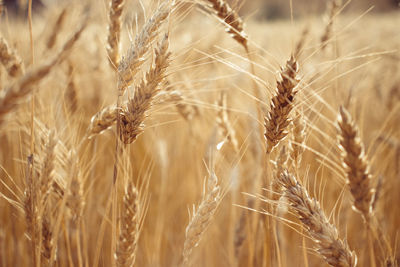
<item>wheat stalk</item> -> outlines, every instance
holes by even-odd
[[[282,146],[282,147],[276,160],[274,168],[274,175],[275,177],[279,177],[287,168],[287,164],[289,156],[287,152],[286,146]],[[277,179],[273,179],[271,183],[271,191],[272,189],[271,198],[272,200],[276,201],[280,198],[282,189],[280,184],[278,180]]]
[[[339,238],[337,228],[332,224],[331,224],[320,206],[318,201],[310,197],[306,189],[298,182],[294,176],[285,171],[277,178],[285,193],[284,194],[293,210],[298,216],[300,220],[314,242],[316,251],[329,265],[337,267],[349,267],[356,266],[357,260],[355,252],[350,250],[349,246],[346,241]]]
[[[265,136],[267,143],[267,153],[269,154],[288,133],[286,129],[290,123],[289,114],[293,107],[293,102],[297,91],[294,91],[299,81],[297,77],[298,65],[293,56],[287,61],[285,68],[280,72],[281,80],[277,82],[277,86],[276,93],[271,100],[270,109],[269,113],[265,118]]]

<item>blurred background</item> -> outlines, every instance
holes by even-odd
[[[254,17],[255,19],[262,20],[273,20],[286,19],[290,17],[290,1],[282,0],[250,0],[244,1],[234,0],[230,0],[231,5],[240,9],[241,15]],[[361,10],[366,10],[372,7],[371,12],[383,12],[400,11],[400,0],[355,0],[351,1],[345,0],[341,0],[346,7],[342,12],[358,12]],[[325,11],[327,4],[327,0],[294,0],[292,1],[294,13],[293,12],[294,18],[320,14]],[[26,13],[28,0],[3,0],[4,4],[9,12],[9,13],[22,15]],[[60,4],[65,3],[65,1],[55,0],[32,0],[34,10],[38,12],[41,8],[55,4]],[[104,0],[102,1],[98,1],[103,5],[107,5]],[[146,0],[147,2],[153,2],[150,0]],[[187,1],[192,3],[197,1]]]

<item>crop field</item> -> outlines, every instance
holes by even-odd
[[[47,0],[3,1],[0,6],[0,266],[108,267],[137,266],[280,267],[347,266],[395,267],[400,261],[400,4],[392,0],[308,0],[235,1],[219,0],[73,0],[67,1]]]

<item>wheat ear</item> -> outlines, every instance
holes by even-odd
[[[294,176],[285,171],[277,178],[285,193],[284,194],[293,210],[298,216],[300,220],[314,242],[316,251],[329,265],[337,267],[351,267],[356,266],[357,260],[355,252],[350,250],[346,240],[340,239],[338,235],[338,231],[334,225],[329,222],[318,201],[310,197],[306,189],[298,182]]]
[[[332,37],[332,34],[334,19],[337,14],[338,10],[339,9],[341,4],[341,0],[330,0],[328,3],[329,14],[329,18],[328,23],[325,28],[324,34],[321,37],[321,42],[322,50],[324,50]]]
[[[234,150],[234,151],[238,152],[239,151],[239,147],[238,142],[236,138],[236,133],[230,121],[228,116],[227,105],[227,97],[226,92],[221,92],[220,97],[220,98],[217,103],[218,107],[218,111],[216,121],[222,137],[226,138],[232,146]]]
[[[55,152],[55,148],[57,141],[55,137],[54,132],[50,132],[47,141],[45,145],[45,157],[44,157],[40,173],[40,187],[41,203],[42,207],[46,205],[47,199],[51,191],[51,186],[54,182],[53,176],[55,157],[56,157]]]
[[[278,144],[288,134],[287,129],[288,125],[290,124],[289,115],[293,107],[293,102],[297,91],[294,91],[299,81],[297,77],[298,65],[293,55],[287,62],[285,68],[280,72],[281,80],[277,82],[277,87],[276,92],[271,101],[269,114],[265,118],[265,136],[267,143],[267,153],[270,153]]]
[[[24,66],[22,61],[19,55],[12,49],[11,49],[6,41],[3,37],[0,37],[0,61],[6,69],[8,73],[11,77],[16,77],[21,76],[24,72]]]
[[[126,185],[123,201],[122,216],[120,228],[120,233],[119,238],[117,243],[116,260],[118,267],[126,267],[133,266],[135,260],[137,243],[138,239],[140,222],[139,201],[138,192],[136,188],[131,181]]]
[[[182,263],[182,266],[187,266],[189,263],[190,256],[193,250],[199,243],[203,234],[213,218],[215,212],[217,208],[221,198],[221,193],[215,173],[211,173],[208,179],[207,192],[204,196],[197,210],[193,210],[193,213],[191,217],[188,225],[186,228],[186,238],[184,244]]]
[[[78,165],[77,153],[73,150],[71,150],[68,156],[67,161],[68,167],[69,165],[68,179],[70,179],[69,184],[69,189],[67,199],[67,206],[70,208],[71,214],[70,222],[73,229],[77,229],[79,225],[82,216],[84,205],[85,205],[83,191],[83,186],[81,178],[80,169]]]
[[[169,43],[168,39],[168,35],[165,35],[155,52],[155,63],[146,74],[145,79],[141,81],[140,85],[135,88],[133,98],[129,100],[127,106],[122,109],[120,115],[120,138],[125,144],[129,144],[135,141],[138,135],[143,132],[144,127],[143,123],[146,117],[146,113],[151,106],[154,98],[159,90],[159,86],[165,77],[167,68],[170,61],[170,54],[168,50]]]
[[[122,95],[124,91],[133,81],[134,77],[145,60],[144,56],[149,49],[150,45],[157,35],[159,29],[170,13],[171,7],[167,0],[161,4],[153,15],[146,23],[143,27],[141,31],[136,37],[134,41],[128,50],[126,55],[122,58],[118,68],[119,82],[118,88],[119,86],[120,95]]]
[[[46,45],[48,49],[52,49],[56,43],[57,39],[58,36],[64,23],[67,13],[67,9],[65,6],[59,14],[53,26],[51,34],[49,37],[47,42]]]
[[[295,167],[298,167],[301,161],[304,150],[305,136],[306,138],[305,131],[305,122],[301,113],[297,112],[296,113],[295,117],[293,121],[292,134],[292,138],[290,143],[291,149],[291,158]]]
[[[185,95],[179,90],[176,90],[178,89],[168,92],[168,97],[167,101],[173,102],[175,107],[178,112],[186,121],[190,121],[196,114],[198,111],[196,106],[191,106],[185,103],[186,99]]]
[[[72,114],[76,112],[78,107],[78,95],[76,85],[74,81],[74,69],[72,64],[70,62],[68,70],[68,84],[64,94],[64,98],[66,101],[67,106],[69,110]]]
[[[24,76],[20,77],[16,83],[11,86],[0,92],[0,124],[1,124],[5,116],[17,107],[18,103],[25,97],[33,90],[33,86],[35,85],[48,75],[51,70],[67,56],[75,42],[78,40],[82,32],[86,26],[86,20],[73,35],[64,45],[59,53],[54,57],[50,60],[27,72]]]
[[[304,28],[301,34],[301,36],[297,43],[296,44],[294,52],[294,57],[298,59],[303,51],[306,40],[309,33],[309,26],[308,26]]]
[[[108,29],[108,34],[107,43],[108,41],[107,50],[108,54],[112,65],[116,68],[118,68],[119,60],[120,46],[121,24],[121,15],[123,10],[124,4],[124,0],[110,0],[109,20]]]
[[[371,175],[369,172],[369,164],[364,151],[364,147],[359,136],[358,130],[349,113],[344,107],[340,107],[340,115],[338,119],[339,136],[340,148],[342,152],[342,158],[347,174],[347,182],[351,193],[354,199],[354,209],[361,213],[365,220],[369,221],[372,211],[372,204],[374,193],[370,185]]]
[[[53,236],[51,222],[51,215],[49,209],[50,208],[46,208],[42,216],[41,232],[42,240],[42,250],[41,248],[42,263],[43,265],[46,261],[48,262],[50,261],[51,255],[53,248]],[[47,265],[50,266],[50,264]]]
[[[88,130],[88,134],[89,138],[93,137],[94,135],[101,134],[101,133],[109,128],[116,122],[117,118],[117,108],[114,104],[113,106],[109,106],[104,108],[93,116],[89,125]]]
[[[224,0],[206,0],[211,4],[213,9],[216,13],[217,17],[225,23],[227,27],[226,30],[232,37],[235,40],[244,47],[247,52],[248,48],[247,41],[247,36],[245,32],[244,33],[243,21],[236,11],[232,9],[228,3]]]
[[[38,247],[40,235],[40,219],[38,205],[38,195],[39,191],[38,188],[37,177],[32,177],[37,174],[37,173],[32,170],[32,160],[28,156],[28,162],[26,172],[26,188],[24,194],[23,206],[24,208],[27,232],[30,237],[30,243],[33,256],[33,260],[35,264],[38,262],[38,256],[39,254]]]

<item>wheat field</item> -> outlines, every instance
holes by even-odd
[[[306,266],[398,266],[400,258],[400,30],[399,6],[388,1],[375,2],[330,0],[316,5],[306,1],[246,1],[205,0],[191,1],[167,0],[130,1],[126,0],[45,1],[41,7],[30,0],[14,8],[5,1],[1,6],[0,32],[0,266]]]

